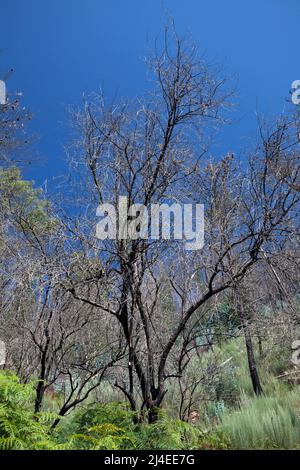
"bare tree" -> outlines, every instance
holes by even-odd
[[[68,228],[87,250],[97,254],[99,265],[98,276],[85,278],[84,283],[89,285],[89,293],[82,294],[82,282],[71,281],[70,291],[77,300],[93,306],[117,319],[121,326],[128,350],[128,381],[126,385],[116,384],[124,393],[133,409],[148,410],[149,423],[157,419],[157,412],[167,391],[165,382],[172,373],[171,355],[195,315],[204,315],[208,304],[227,290],[235,288],[257,263],[263,263],[266,252],[269,259],[276,254],[293,229],[293,222],[298,215],[299,205],[299,139],[295,130],[295,120],[281,118],[265,136],[261,129],[258,149],[249,152],[248,166],[239,164],[231,153],[217,163],[204,158],[207,142],[205,131],[220,121],[229,94],[226,90],[225,80],[217,78],[217,74],[198,59],[195,48],[187,48],[176,36],[170,45],[167,31],[162,53],[156,52],[152,65],[158,82],[154,93],[132,105],[126,104],[106,108],[103,99],[98,97],[91,103],[86,103],[83,111],[74,112],[75,128],[79,135],[71,150],[71,160],[78,184],[75,189],[82,196],[78,204],[86,214],[74,221],[66,220]],[[151,203],[166,202],[173,200],[201,202],[206,206],[206,241],[204,250],[187,253],[178,243],[144,239],[137,234],[136,239],[97,242],[94,237],[93,220],[97,203],[108,202],[117,205],[119,195],[127,196],[128,204],[140,203],[148,207]],[[165,309],[161,300],[167,289],[176,306],[173,313]]]
[[[80,263],[85,263],[85,275],[90,261],[91,271],[94,265],[91,259],[83,259],[78,256],[59,219],[48,202],[28,183],[21,180],[17,169],[8,169],[1,185],[5,215],[1,243],[5,249],[6,257],[1,266],[2,283],[2,315],[0,327],[1,335],[7,343],[8,355],[7,367],[17,371],[19,376],[26,382],[32,377],[37,379],[35,405],[35,412],[40,412],[46,391],[54,385],[64,394],[64,400],[58,413],[61,417],[86,399],[93,390],[98,387],[110,367],[123,357],[124,348],[118,330],[118,324],[106,321],[100,311],[89,305],[75,302],[69,287],[69,279],[79,279],[81,274]]]

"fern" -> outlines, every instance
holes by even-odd
[[[6,371],[0,373],[0,450],[6,450],[17,449],[21,450],[30,449],[49,449],[54,448],[56,444],[51,437],[50,432],[49,425],[45,424],[54,417],[48,413],[42,413],[35,415],[32,410],[34,388],[33,384],[22,384],[18,378],[13,374]]]

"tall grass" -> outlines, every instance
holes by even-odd
[[[222,417],[222,429],[229,437],[233,448],[238,449],[293,449],[300,448],[300,420],[299,416],[300,406],[300,397],[298,389],[278,395],[278,390],[276,395],[251,398],[244,396],[241,403],[241,410],[225,413]]]

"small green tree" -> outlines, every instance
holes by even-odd
[[[9,168],[0,168],[0,212],[3,224],[9,220],[10,224],[19,231],[23,232],[28,236],[30,233],[38,235],[49,233],[54,229],[55,225],[54,219],[49,215],[50,205],[48,201],[42,197],[42,193],[40,189],[35,189],[32,182],[23,180],[19,169],[14,166]]]

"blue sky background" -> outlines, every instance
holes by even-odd
[[[233,115],[238,124],[226,130],[219,147],[220,152],[232,151],[238,152],[247,141],[244,137],[253,134],[256,124],[255,113],[257,109],[270,116],[282,111],[293,80],[300,79],[300,0],[190,0],[56,0],[0,0],[0,77],[12,66],[16,71],[7,83],[9,91],[22,91],[24,95],[23,102],[36,115],[30,127],[40,135],[36,150],[47,160],[38,166],[27,167],[24,175],[40,184],[47,178],[51,186],[51,179],[65,171],[63,144],[68,140],[65,109],[68,104],[79,103],[83,92],[89,92],[102,88],[108,99],[127,96],[132,97],[143,93],[147,86],[145,66],[142,58],[166,21],[166,13],[173,16],[179,34],[191,34],[202,50],[206,50],[209,57],[222,64],[229,75],[238,74],[237,90],[239,106]]]

